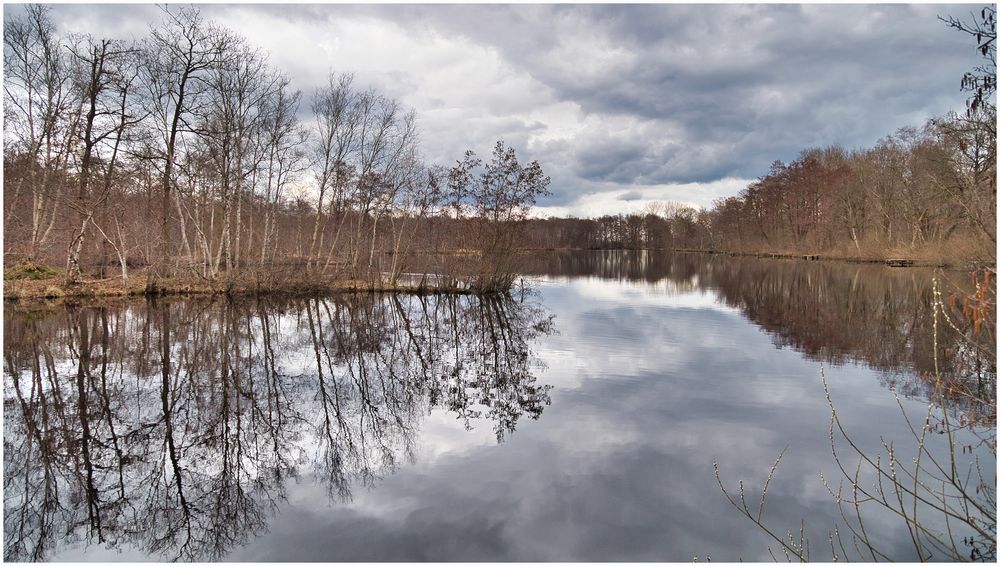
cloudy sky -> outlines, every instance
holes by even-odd
[[[676,200],[707,207],[717,197],[734,194],[777,159],[792,160],[802,148],[837,144],[850,148],[868,146],[900,127],[921,124],[929,117],[965,107],[959,84],[963,72],[978,62],[972,40],[939,22],[937,15],[967,16],[980,8],[970,5],[512,5],[229,5],[202,5],[204,13],[269,51],[274,65],[288,74],[308,97],[331,70],[354,72],[357,85],[374,85],[418,111],[424,157],[432,163],[451,164],[469,147],[485,155],[498,137],[514,145],[524,159],[538,159],[552,179],[552,196],[543,200],[540,214],[596,215],[637,210],[653,200]],[[149,23],[159,19],[159,9],[151,5],[75,5],[54,6],[53,14],[64,30],[124,38],[145,36]],[[20,8],[7,5],[5,18]]]

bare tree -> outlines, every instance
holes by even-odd
[[[69,284],[75,284],[80,276],[80,255],[84,245],[88,225],[93,223],[95,214],[104,208],[111,193],[115,173],[126,128],[136,124],[144,117],[134,115],[130,106],[136,74],[136,50],[123,42],[86,36],[77,38],[71,49],[74,73],[74,86],[82,102],[76,135],[79,154],[78,189],[76,197],[66,200],[77,213],[79,226],[74,232],[68,247],[66,277]],[[99,175],[103,180],[96,189],[92,186],[96,169],[100,169]],[[118,250],[123,272],[123,278],[127,278],[123,254]],[[101,145],[108,146],[104,156],[101,151]],[[118,249],[117,245],[105,235],[105,239]]]
[[[284,195],[284,191],[292,179],[304,170],[306,163],[305,145],[307,140],[307,132],[299,123],[296,116],[301,96],[299,91],[290,92],[287,81],[282,81],[264,113],[265,119],[264,128],[267,134],[267,153],[263,186],[264,190],[265,213],[263,221],[260,261],[263,266],[269,254],[273,259],[274,249],[270,246],[276,235],[277,225],[275,215]]]
[[[996,91],[996,6],[985,6],[978,15],[974,14],[969,20],[961,20],[951,16],[939,18],[952,28],[975,37],[978,50],[984,59],[983,63],[964,75],[961,82],[961,90],[972,93],[967,102],[968,112],[970,116],[981,110],[995,115],[995,103],[992,99]],[[995,122],[992,126],[994,136],[996,136]]]
[[[550,178],[545,176],[538,161],[533,161],[526,166],[519,164],[514,149],[499,141],[494,146],[491,162],[484,164],[470,149],[449,174],[449,187],[454,208],[461,215],[470,215],[474,228],[473,238],[481,261],[479,277],[474,284],[485,291],[509,290],[515,275],[514,261],[519,230],[518,223],[526,219],[529,211],[539,196],[547,195]]]
[[[264,112],[268,107],[269,101],[282,87],[284,80],[269,69],[266,58],[262,53],[246,45],[239,45],[232,48],[226,61],[214,68],[211,74],[211,97],[206,114],[206,120],[201,131],[207,142],[206,148],[219,186],[219,196],[222,206],[222,231],[212,264],[211,274],[218,274],[223,257],[227,273],[232,273],[240,264],[241,241],[244,203],[266,156],[262,144],[268,141]]]
[[[318,169],[316,176],[318,195],[312,232],[307,255],[307,266],[313,266],[319,261],[314,258],[322,250],[325,232],[324,209],[329,199],[329,214],[342,222],[347,203],[346,198],[348,184],[353,180],[355,170],[350,158],[357,145],[355,140],[360,118],[356,104],[357,95],[352,88],[353,74],[330,74],[328,85],[314,94],[312,108],[316,118],[317,135],[313,150],[314,160]],[[332,259],[340,232],[339,227],[324,268],[328,267]]]
[[[27,260],[33,261],[47,242],[56,221],[64,171],[70,156],[75,113],[80,101],[74,98],[68,63],[46,6],[34,4],[27,6],[25,18],[11,19],[4,23],[4,85],[6,113],[5,142],[15,147],[26,163],[27,172],[22,180],[10,188],[15,204],[24,191],[31,194],[31,222]]]
[[[154,119],[154,129],[158,135],[157,157],[162,163],[160,186],[161,231],[160,254],[161,267],[165,268],[170,249],[171,231],[169,225],[171,194],[175,180],[174,170],[177,159],[178,147],[184,136],[194,132],[193,117],[204,109],[204,94],[208,87],[208,72],[219,63],[232,40],[231,35],[209,22],[205,22],[197,9],[183,9],[176,11],[164,7],[164,22],[158,27],[152,28],[146,51],[147,60],[143,68]]]

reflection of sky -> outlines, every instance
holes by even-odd
[[[712,292],[684,292],[668,286],[582,278],[542,283],[542,302],[555,317],[557,333],[541,338],[535,351],[545,365],[538,382],[552,385],[551,402],[538,421],[522,420],[516,432],[498,446],[490,422],[474,422],[470,432],[451,414],[439,409],[421,421],[415,459],[369,489],[358,486],[350,503],[330,502],[323,486],[306,477],[289,487],[288,500],[269,524],[269,532],[232,553],[233,560],[297,561],[550,560],[686,561],[708,554],[715,560],[769,560],[766,537],[725,502],[712,471],[717,460],[728,483],[746,479],[749,499],[755,507],[760,485],[777,453],[789,447],[769,491],[768,522],[779,531],[796,530],[803,518],[812,534],[815,558],[826,558],[826,537],[838,510],[820,480],[820,472],[834,477],[828,437],[829,412],[823,395],[819,364],[790,349],[776,349],[770,338],[738,311],[716,303]],[[876,447],[879,437],[906,439],[893,395],[880,386],[877,372],[850,364],[825,370],[843,421],[866,447]],[[907,548],[906,531],[892,529],[885,546]],[[919,416],[926,406],[916,401],[903,401],[910,413]],[[105,559],[101,549],[89,549],[84,559]],[[868,527],[876,532],[881,518],[874,517]]]

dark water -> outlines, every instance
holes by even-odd
[[[753,508],[772,461],[784,449],[786,453],[768,491],[767,521],[780,533],[806,522],[816,559],[829,560],[827,534],[840,516],[820,477],[837,478],[828,438],[829,412],[820,375],[824,369],[835,404],[860,445],[875,450],[882,439],[911,440],[893,391],[900,393],[903,409],[919,418],[928,410],[928,372],[934,370],[931,271],[853,265],[627,253],[576,253],[538,257],[527,270],[526,289],[509,298],[373,296],[319,299],[172,300],[43,308],[6,305],[4,316],[4,553],[8,560],[473,561],[613,561],[768,560],[768,537],[728,505],[716,481],[712,464],[717,461],[728,484],[745,478]],[[938,334],[939,370],[982,397],[995,399],[995,358],[969,352],[942,331]],[[915,558],[904,526],[876,513],[868,523],[883,549],[902,559]],[[953,415],[995,427],[995,407],[961,396],[950,404]],[[986,477],[995,478],[995,461],[986,460]]]

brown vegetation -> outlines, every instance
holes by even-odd
[[[546,195],[549,181],[536,161],[522,166],[511,148],[499,141],[488,164],[469,152],[451,169],[421,160],[414,112],[376,90],[359,88],[350,74],[330,74],[329,83],[309,96],[309,112],[301,110],[303,95],[245,39],[201,17],[199,11],[166,9],[143,41],[123,41],[87,36],[59,37],[44,6],[28,6],[25,17],[5,21],[4,267],[6,296],[44,295],[46,288],[69,295],[156,290],[407,288],[413,278],[441,289],[508,290],[525,257],[516,250],[561,249],[665,249],[870,260],[903,258],[929,264],[995,263],[996,181],[995,83],[977,74],[969,113],[933,119],[921,129],[903,129],[867,150],[808,149],[790,164],[775,162],[767,175],[706,211],[674,203],[651,203],[642,213],[588,219],[527,217],[538,196]],[[41,291],[31,279],[52,279]]]
[[[515,256],[507,251],[521,245],[514,227],[549,183],[537,162],[521,167],[512,149],[500,143],[482,173],[472,152],[452,170],[422,162],[414,112],[373,89],[358,88],[349,74],[331,74],[328,84],[311,95],[310,112],[300,111],[302,94],[291,90],[288,78],[270,65],[266,54],[232,32],[202,18],[197,10],[166,8],[145,40],[129,42],[83,36],[59,37],[44,6],[31,5],[24,16],[5,21],[5,40],[4,267],[17,271],[16,265],[64,266],[58,287],[69,294],[146,289],[321,288],[407,288],[397,282],[414,266],[406,264],[416,250],[436,253],[428,268],[449,278],[439,289],[506,290],[513,280]],[[20,281],[7,286],[9,293],[34,293],[34,285]],[[438,253],[470,248],[475,253],[455,261]],[[114,286],[104,280],[119,277]]]
[[[908,258],[936,265],[958,265],[972,262],[994,264],[996,259],[996,153],[995,112],[981,109],[967,117],[952,115],[932,120],[921,129],[906,128],[880,141],[873,149],[848,151],[837,147],[804,150],[792,163],[774,162],[768,172],[736,195],[716,202],[711,210],[699,210],[674,203],[655,204],[642,214],[607,216],[594,219],[554,219],[529,221],[525,226],[531,245],[541,248],[624,249],[679,249],[751,254],[801,256],[864,260]]]

